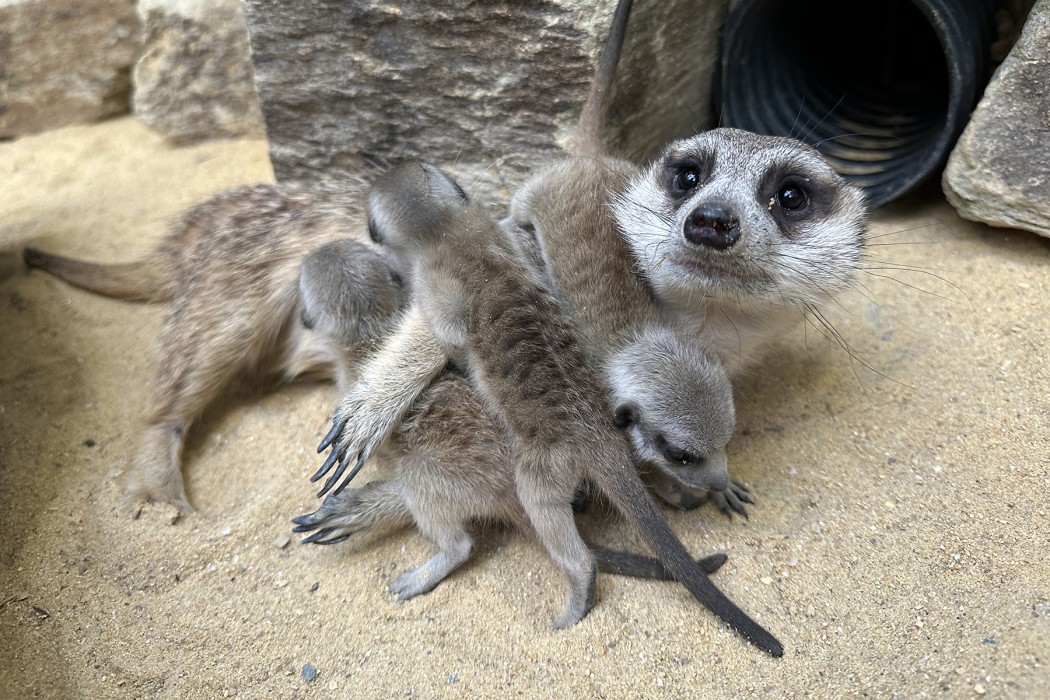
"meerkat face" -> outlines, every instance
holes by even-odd
[[[617,222],[658,295],[665,300],[695,300],[698,294],[741,303],[807,306],[822,302],[848,285],[861,260],[866,228],[862,193],[845,182],[814,148],[792,139],[758,135],[734,129],[717,129],[671,143],[648,169],[637,177],[615,204]]]
[[[389,170],[377,178],[368,196],[367,216],[369,236],[374,242],[385,245],[398,252],[410,250],[429,242],[431,235],[440,230],[443,222],[468,206],[470,200],[458,183],[438,168],[424,163],[412,163]]]
[[[615,353],[608,364],[607,375],[612,390],[614,421],[629,436],[637,459],[651,467],[662,470],[691,487],[702,489],[724,490],[729,482],[726,448],[735,430],[735,413],[731,385],[723,368],[698,349],[685,344],[671,332],[663,329],[650,329]]]

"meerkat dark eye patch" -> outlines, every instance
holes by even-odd
[[[703,184],[709,174],[706,161],[692,156],[669,159],[664,166],[664,177],[665,187],[669,194],[675,197],[684,197],[689,195]]]

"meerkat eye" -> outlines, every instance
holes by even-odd
[[[632,404],[623,404],[615,408],[614,415],[614,423],[618,428],[623,429],[631,426],[637,422],[637,410]]]
[[[697,461],[695,456],[688,452],[673,446],[667,442],[666,438],[662,435],[658,435],[656,439],[657,446],[665,459],[671,462],[675,462],[685,465],[691,464]]]
[[[808,196],[805,190],[800,186],[794,183],[789,182],[782,185],[776,193],[776,201],[782,208],[793,211],[800,209],[806,205],[808,201]]]
[[[382,243],[382,239],[380,235],[378,227],[372,217],[370,213],[367,217],[367,229],[370,240],[375,243]]]
[[[688,165],[680,168],[675,175],[673,183],[675,188],[680,191],[685,192],[696,188],[700,183],[701,175],[699,167],[692,165]]]

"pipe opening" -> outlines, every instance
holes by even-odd
[[[885,0],[879,3],[846,3],[839,0],[740,0],[727,20],[723,47],[721,122],[727,125],[767,134],[798,137],[816,146],[840,173],[865,190],[870,205],[880,205],[913,188],[945,161],[984,85],[987,48],[991,40],[992,16],[987,0]]]

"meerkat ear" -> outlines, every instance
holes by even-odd
[[[614,423],[618,428],[623,429],[631,426],[637,421],[638,409],[636,405],[632,403],[624,403],[617,406],[614,411]]]

